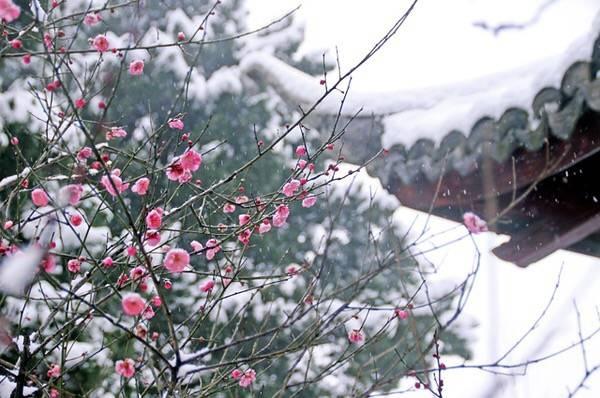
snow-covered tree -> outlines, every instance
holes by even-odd
[[[342,131],[321,132],[304,124],[303,111],[290,109],[276,94],[247,75],[243,67],[244,58],[268,52],[317,76],[324,70],[321,57],[297,57],[304,30],[292,17],[256,33],[246,34],[244,1],[196,1],[128,2],[67,0],[21,8],[21,17],[6,22],[0,57],[3,79],[0,97],[2,234],[2,277],[13,278],[11,266],[25,259],[41,259],[40,273],[25,273],[16,283],[33,278],[33,284],[20,295],[6,285],[0,305],[14,340],[1,356],[0,394],[43,391],[44,396],[269,396],[351,396],[395,388],[404,376],[428,380],[427,374],[411,375],[411,370],[440,366],[439,355],[455,354],[468,357],[465,341],[450,325],[461,308],[458,301],[466,286],[424,292],[427,269],[414,259],[402,223],[392,217],[398,203],[358,166],[343,163]]]

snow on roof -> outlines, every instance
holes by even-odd
[[[545,87],[560,88],[563,77],[569,66],[578,61],[590,61],[592,54],[593,44],[600,30],[600,2],[593,0],[577,0],[563,1],[533,0],[526,5],[514,2],[481,21],[473,21],[473,6],[490,3],[480,0],[459,0],[459,6],[447,8],[456,15],[433,15],[437,8],[430,6],[420,11],[419,4],[407,23],[435,30],[435,43],[425,37],[424,43],[437,46],[424,49],[429,52],[447,55],[447,48],[463,47],[457,53],[462,55],[466,64],[480,56],[485,58],[478,78],[459,81],[444,69],[445,59],[439,58],[437,68],[440,75],[431,77],[441,85],[416,87],[385,93],[374,93],[350,91],[344,113],[348,117],[363,108],[363,115],[382,115],[384,130],[381,143],[385,148],[399,143],[409,148],[421,139],[429,139],[438,145],[451,130],[457,130],[468,136],[471,130],[482,117],[497,119],[509,108],[521,108],[529,111],[537,94]],[[269,84],[292,105],[310,106],[324,93],[324,87],[319,84],[320,76],[310,76],[288,65],[265,52],[256,52],[243,57],[241,64],[241,71],[253,77],[258,76]],[[319,106],[317,114],[336,114],[342,93],[336,93]],[[418,43],[423,30],[409,28],[397,35],[406,42]],[[414,45],[401,53],[404,64],[420,60],[418,52],[425,50]],[[469,10],[471,21],[465,29],[465,10]],[[507,27],[496,30],[484,29],[479,25]],[[530,129],[540,123],[530,115]],[[464,48],[472,48],[471,54],[465,54]],[[415,80],[424,81],[424,76],[415,76]],[[427,24],[432,19],[437,25]],[[336,73],[330,73],[334,79]]]

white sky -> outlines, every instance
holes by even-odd
[[[528,21],[546,0],[420,0],[415,13],[388,46],[354,77],[353,86],[358,90],[368,92],[392,91],[461,81],[519,67],[566,49],[573,38],[589,30],[594,16],[584,9],[600,8],[598,0],[558,0],[546,10],[544,24],[558,24],[574,35],[558,34],[547,28],[537,30],[522,40],[509,31],[501,40],[472,26],[473,22],[484,21],[490,24]],[[512,362],[544,354],[577,341],[577,326],[573,302],[576,301],[583,318],[584,333],[598,327],[597,307],[600,303],[600,263],[597,259],[561,251],[524,270],[486,255],[466,315],[474,318],[480,323],[473,344],[475,363],[489,362],[494,352],[502,353],[531,326],[549,299],[561,265],[564,269],[556,301],[541,325],[508,360]],[[343,68],[358,60],[406,8],[408,1],[360,0],[249,0],[251,26],[259,26],[301,4],[298,16],[306,23],[306,39],[301,51],[306,53],[339,47]],[[575,386],[583,375],[581,350],[573,350],[568,354],[529,368],[526,375],[501,378],[506,381],[503,392],[494,396],[507,398],[564,397],[568,396],[567,387]],[[440,269],[439,277],[460,279],[471,269],[474,250],[471,242],[466,240],[428,256]],[[489,392],[491,376],[481,371],[461,370],[446,374],[447,397],[478,398]],[[577,396],[593,398],[600,396],[600,374],[596,374]],[[590,366],[600,363],[600,338],[586,347]],[[481,250],[486,252],[504,238],[489,234],[477,240]],[[433,230],[443,230],[454,224],[435,217],[429,226]],[[409,221],[419,213],[402,207],[396,215]],[[456,231],[437,238],[437,242],[450,240]],[[429,397],[424,392],[401,395],[408,397]],[[461,39],[472,34],[479,37],[466,43]]]

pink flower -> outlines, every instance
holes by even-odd
[[[184,124],[182,120],[178,118],[174,118],[176,119],[170,119],[168,122],[169,127],[175,129],[179,130],[183,130],[184,126]]]
[[[142,266],[137,266],[130,270],[129,276],[133,281],[138,280],[143,278],[146,274],[146,269]]]
[[[112,258],[111,257],[107,257],[102,260],[102,265],[107,268],[109,268],[113,266],[114,264],[114,262]]]
[[[244,195],[239,195],[241,196],[237,196],[235,200],[236,204],[240,204],[238,205],[244,204],[248,202],[250,202],[249,201],[248,197]]]
[[[75,226],[73,227],[78,227],[83,221],[83,217],[78,213],[76,213],[71,215],[69,220],[70,220],[71,225]]]
[[[198,169],[202,163],[202,155],[193,149],[189,149],[182,155],[180,161],[183,168],[192,172],[198,170]]]
[[[239,225],[242,226],[246,224],[250,221],[250,215],[246,214],[242,214],[238,216],[239,221]]]
[[[32,201],[37,207],[47,206],[49,202],[49,198],[44,190],[40,188],[37,188],[32,191],[31,195]]]
[[[136,256],[137,252],[137,248],[134,246],[128,246],[126,249],[126,255],[130,257],[132,257]]]
[[[316,203],[317,197],[315,196],[309,196],[302,200],[302,207],[306,208],[310,208],[311,207]]]
[[[152,307],[150,306],[148,306],[144,309],[143,314],[143,318],[147,320],[148,320],[152,319],[155,315],[155,313]]]
[[[148,213],[145,220],[148,227],[148,228],[153,229],[158,229],[161,227],[162,221],[163,209],[159,207],[159,208],[154,209]]]
[[[137,316],[141,314],[145,308],[146,304],[140,295],[136,293],[128,293],[123,296],[121,304],[123,311],[126,315],[131,316]]]
[[[108,40],[105,35],[99,34],[93,40],[92,44],[95,49],[99,52],[104,52],[108,50],[109,48],[109,44]]]
[[[25,54],[22,58],[22,60],[25,65],[29,65],[31,62],[31,55],[29,54]]]
[[[240,387],[245,388],[249,387],[255,380],[256,378],[256,373],[253,369],[249,368],[251,369],[246,370],[239,380],[239,383]]]
[[[263,234],[269,232],[271,229],[271,222],[268,220],[270,219],[267,219],[263,220],[259,227],[259,234]]]
[[[299,157],[305,156],[307,153],[306,147],[302,146],[298,146],[295,151],[295,154]]]
[[[122,376],[126,378],[130,378],[134,376],[135,372],[135,364],[134,360],[130,358],[127,358],[123,360],[118,360],[115,365],[115,371]]]
[[[247,245],[249,244],[250,239],[252,232],[252,230],[250,229],[245,229],[245,230],[241,232],[238,236],[238,239],[242,244]]]
[[[3,224],[3,228],[6,230],[10,230],[14,225],[14,222],[12,220],[8,220]]]
[[[488,231],[487,223],[475,214],[471,212],[466,212],[463,216],[463,220],[464,224],[469,231],[474,234],[478,234],[479,233]]]
[[[176,273],[181,272],[189,265],[190,259],[188,252],[183,249],[172,249],[166,254],[163,266],[168,270]]]
[[[85,147],[81,149],[80,149],[77,155],[78,160],[84,161],[90,157],[92,156],[92,149],[89,147]]]
[[[47,372],[47,376],[50,378],[56,378],[60,377],[61,373],[61,368],[60,366],[56,364],[52,364]]]
[[[399,319],[403,320],[407,319],[409,315],[408,311],[403,310],[399,309],[397,309],[395,310],[395,314]]]
[[[63,200],[62,198],[67,201],[71,206],[76,206],[79,202],[83,193],[83,187],[79,184],[69,184],[60,189],[59,193],[59,197]]]
[[[67,268],[70,272],[75,273],[79,272],[81,267],[81,264],[79,260],[75,259],[70,259],[67,264]]]
[[[150,180],[145,177],[141,178],[135,182],[131,189],[132,192],[136,193],[141,196],[146,195],[147,192],[149,187]]]
[[[93,26],[99,23],[102,19],[101,15],[97,13],[90,13],[86,14],[83,21],[85,25],[89,26]]]
[[[211,293],[215,285],[215,284],[214,280],[210,279],[209,279],[205,281],[200,285],[200,290],[205,293]]]
[[[231,377],[235,380],[237,380],[241,378],[243,376],[244,372],[239,369],[234,369],[231,373]]]
[[[151,300],[151,304],[156,307],[160,307],[162,305],[162,301],[160,297],[161,296],[155,295],[157,296],[153,296]]]
[[[302,170],[306,167],[307,161],[303,159],[299,159],[297,163],[297,168],[298,168]]]
[[[50,273],[54,271],[56,267],[56,259],[53,255],[49,254],[42,261],[40,265],[45,272]]]
[[[275,214],[273,217],[273,226],[278,227],[279,227],[283,226],[286,222],[289,215],[289,209],[287,205],[282,204],[278,206]]]
[[[124,183],[120,177],[120,169],[114,169],[111,174],[110,177],[106,175],[101,178],[101,183],[108,193],[113,197],[117,196],[117,192],[121,193],[127,190],[129,186],[129,183]],[[113,186],[114,183],[116,190]],[[112,185],[111,183],[111,179],[113,183]]]
[[[177,181],[181,183],[185,183],[191,180],[192,176],[191,172],[183,167],[180,159],[176,159],[172,164],[167,167],[166,173],[169,180],[173,181]]]
[[[75,100],[74,104],[77,109],[82,109],[86,106],[87,102],[84,98],[79,98]]]
[[[50,398],[59,398],[60,396],[60,395],[59,391],[55,388],[51,388],[50,391],[50,395],[49,393]]]
[[[14,49],[21,49],[22,47],[22,41],[19,39],[14,39],[9,41],[10,46]]]
[[[190,245],[192,248],[193,252],[198,252],[203,249],[203,245],[199,242],[195,240],[193,240],[190,244]]]
[[[223,208],[223,212],[226,213],[231,213],[235,212],[236,208],[236,206],[235,205],[230,203],[226,203]]]
[[[10,0],[0,0],[0,19],[8,23],[12,22],[18,18],[20,14],[20,7],[16,5]]]
[[[348,338],[351,343],[358,344],[362,343],[364,341],[364,337],[363,333],[360,330],[354,329],[348,333]]]
[[[206,256],[207,260],[211,260],[214,258],[215,254],[219,252],[220,251],[220,247],[217,240],[213,238],[210,238],[206,243]]]
[[[146,243],[152,247],[156,246],[160,243],[161,239],[160,233],[158,231],[154,230],[148,230],[145,234],[145,239]]]
[[[105,137],[107,141],[109,141],[115,138],[123,138],[127,136],[127,132],[121,127],[113,127],[108,131],[106,132]]]
[[[300,186],[300,181],[294,179],[284,185],[282,191],[282,192],[286,197],[290,197],[293,196]]]
[[[144,71],[144,61],[142,60],[135,60],[130,63],[129,68],[129,73],[134,76],[142,75]]]

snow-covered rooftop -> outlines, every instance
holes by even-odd
[[[449,5],[439,1],[421,2],[385,51],[398,51],[398,78],[406,82],[403,89],[392,92],[359,90],[351,90],[343,113],[349,117],[361,108],[364,116],[374,115],[381,129],[381,145],[386,148],[394,147],[401,177],[406,182],[410,182],[416,172],[422,172],[432,180],[441,172],[443,154],[450,154],[450,164],[445,164],[465,175],[474,169],[483,142],[493,142],[491,155],[502,161],[519,145],[531,150],[539,149],[548,133],[564,139],[569,137],[580,115],[588,107],[600,112],[600,82],[596,79],[600,50],[595,42],[600,32],[600,2],[593,0],[535,0],[494,8],[488,0],[458,0]],[[271,86],[294,107],[301,105],[306,108],[323,94],[325,88],[318,83],[322,76],[310,76],[263,51],[244,56],[241,67],[242,72]],[[330,97],[317,108],[317,115],[337,114],[341,93]],[[335,79],[338,73],[328,73],[328,80]],[[467,73],[456,68],[457,61]],[[410,83],[411,76],[419,84]]]

